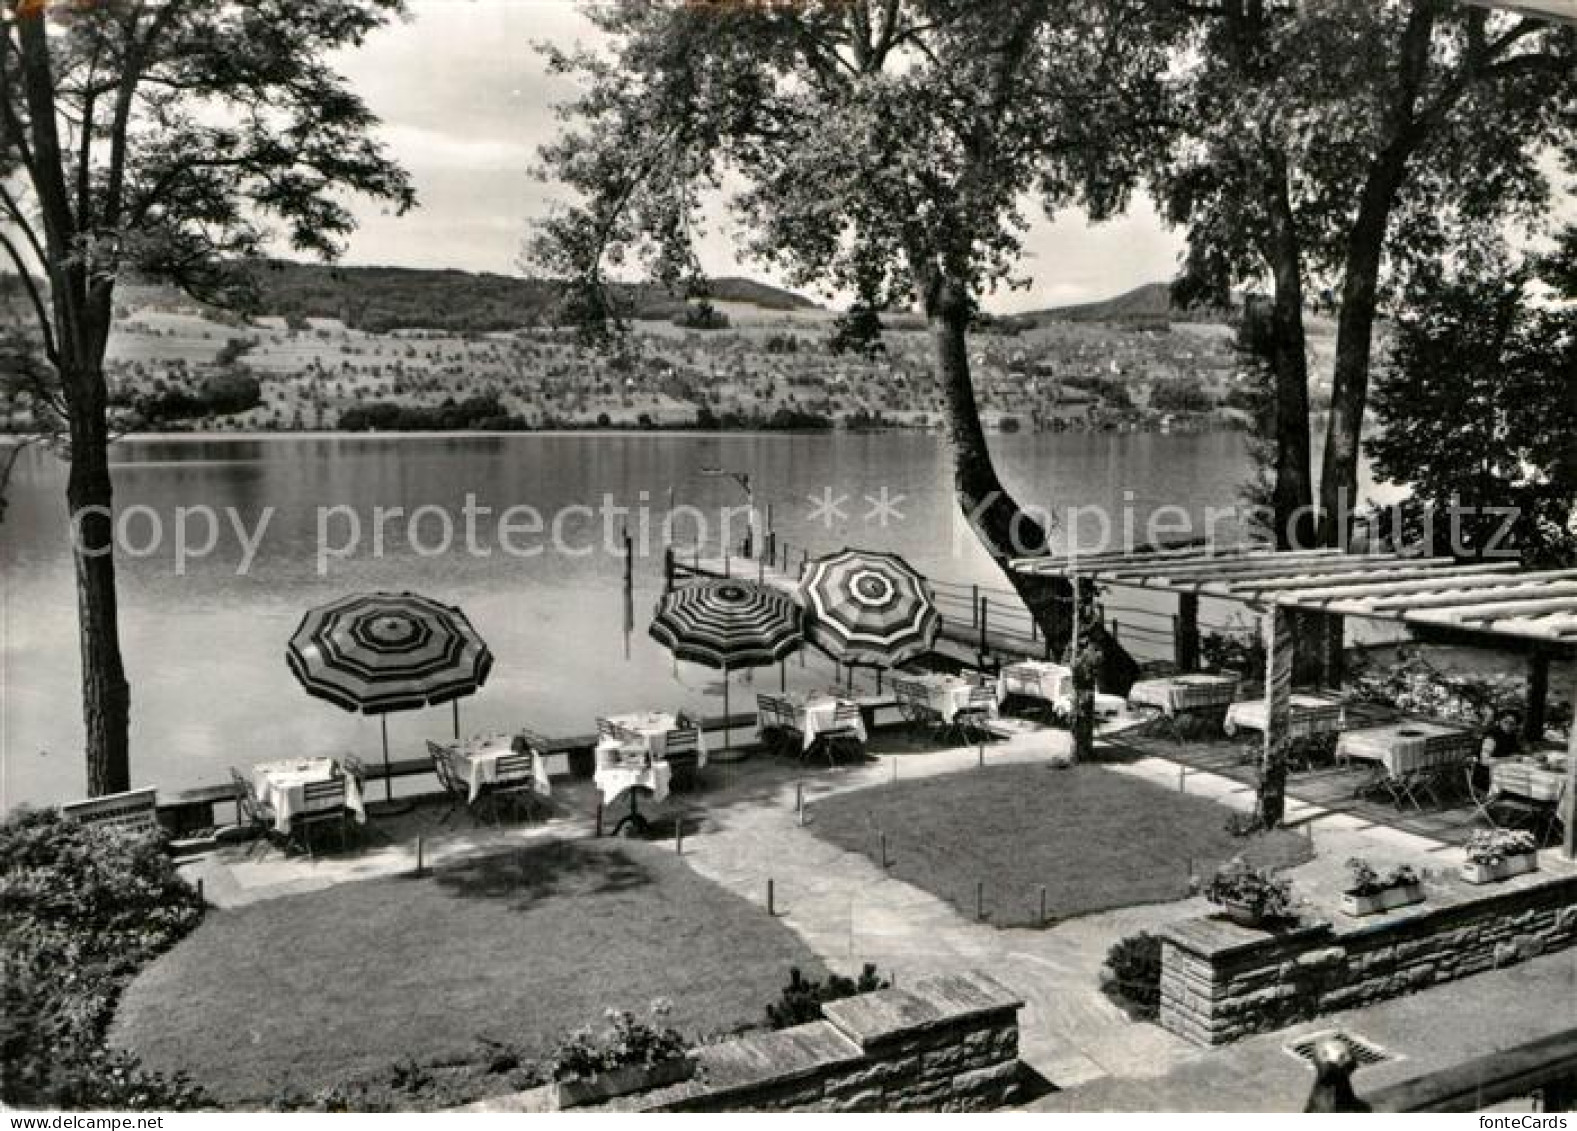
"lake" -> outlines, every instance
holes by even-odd
[[[304,695],[284,665],[284,648],[304,609],[347,593],[374,589],[413,590],[463,607],[497,656],[489,685],[459,707],[466,733],[526,726],[550,733],[585,733],[599,713],[684,704],[716,713],[721,707],[720,673],[674,662],[644,631],[661,588],[662,522],[676,512],[675,540],[689,543],[702,516],[709,545],[718,544],[721,511],[744,500],[733,480],[700,473],[706,466],[747,472],[781,539],[816,554],[848,545],[895,549],[938,580],[1003,586],[1001,575],[960,525],[952,495],[950,452],[939,435],[907,432],[821,435],[576,433],[493,436],[320,436],[140,439],[119,443],[113,453],[124,550],[119,560],[123,646],[132,689],[132,782],[172,789],[222,781],[228,767],[296,754],[378,753],[378,723]],[[22,455],[0,537],[0,692],[3,696],[2,803],[57,801],[83,793],[76,612],[64,498],[65,466],[45,452]],[[1063,514],[1070,505],[1104,507],[1120,536],[1125,506],[1142,534],[1148,515],[1171,504],[1202,524],[1206,507],[1230,508],[1250,468],[1241,435],[1004,434],[991,439],[1005,484],[1020,500]],[[389,717],[392,756],[417,756],[425,738],[450,734],[448,706]],[[626,522],[636,540],[634,632],[627,632],[619,536]],[[792,685],[826,685],[832,668],[815,654],[787,665]],[[756,684],[776,689],[778,673],[737,673],[732,686],[735,710],[752,700]],[[1096,539],[1098,523],[1079,523],[1081,546]]]

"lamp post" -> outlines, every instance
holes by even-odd
[[[748,512],[747,519],[749,523],[745,548],[744,557],[752,557],[756,540],[756,516],[751,475],[747,472],[737,471],[716,467],[703,466],[700,471],[703,476],[712,477],[727,477],[733,479],[744,493]],[[728,553],[728,548],[724,546],[724,554]]]

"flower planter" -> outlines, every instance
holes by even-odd
[[[1425,896],[1422,884],[1411,884],[1386,889],[1371,894],[1343,893],[1341,900],[1341,910],[1349,916],[1361,917],[1388,911],[1424,901]]]
[[[561,1110],[598,1103],[623,1095],[647,1091],[681,1082],[690,1078],[695,1072],[695,1060],[687,1055],[651,1065],[629,1065],[592,1077],[553,1082],[553,1097],[556,1108]]]
[[[1466,862],[1461,865],[1460,875],[1467,883],[1482,884],[1500,881],[1516,876],[1536,871],[1538,866],[1536,853],[1530,852],[1505,857],[1494,863],[1480,863]]]
[[[1252,928],[1260,928],[1264,926],[1265,919],[1263,912],[1257,904],[1237,901],[1224,901],[1221,905],[1228,919],[1237,925]]]

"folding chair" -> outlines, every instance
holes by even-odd
[[[528,821],[535,817],[538,805],[534,772],[536,754],[528,746],[499,757],[496,762],[497,780],[484,786],[476,802],[478,809],[497,815],[500,805],[523,810]]]
[[[679,725],[665,735],[664,757],[671,767],[671,786],[677,790],[687,790],[695,784],[699,766],[700,744],[700,732],[698,727],[687,718],[681,716]]]
[[[838,752],[843,749],[850,749],[854,756],[864,756],[864,741],[861,736],[863,723],[859,708],[855,703],[839,700],[835,707],[832,725],[817,735],[815,743],[809,748],[802,750],[801,759],[806,760],[819,749],[825,753],[830,767],[836,764]]]
[[[440,824],[446,823],[459,807],[469,808],[469,784],[462,779],[453,764],[450,749],[429,740],[426,745],[432,761],[435,775],[450,805],[439,819]]]
[[[272,808],[258,798],[252,781],[232,766],[230,773],[235,792],[237,823],[257,833],[257,838],[265,848],[279,836],[276,826],[276,816]],[[248,855],[249,859],[256,847],[256,843],[249,848]]]
[[[931,706],[928,690],[925,685],[913,680],[895,679],[893,686],[900,714],[911,725],[922,730],[933,730],[943,723],[941,713]]]
[[[336,776],[326,780],[307,782],[303,787],[302,810],[291,816],[289,833],[286,844],[287,851],[291,843],[301,845],[311,857],[315,855],[313,830],[330,824],[338,829],[341,849],[347,847],[346,832],[348,813],[346,805],[346,779],[342,776]]]
[[[994,689],[983,686],[977,686],[970,689],[966,703],[957,710],[951,723],[945,723],[941,728],[944,734],[957,736],[960,741],[967,742],[981,741],[990,736],[988,724],[995,711],[996,703]]]

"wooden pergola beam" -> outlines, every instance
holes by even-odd
[[[1420,610],[1457,606],[1497,604],[1546,599],[1563,599],[1577,597],[1577,582],[1509,586],[1471,591],[1451,588],[1442,592],[1390,597],[1373,601],[1369,607],[1377,611],[1393,609]]]
[[[1333,556],[1318,558],[1298,558],[1279,555],[1262,559],[1227,562],[1198,562],[1165,569],[1142,568],[1134,569],[1123,568],[1098,571],[1090,576],[1115,580],[1138,575],[1154,577],[1165,580],[1180,580],[1198,577],[1209,579],[1222,585],[1254,579],[1279,579],[1294,580],[1301,577],[1315,578],[1340,573],[1355,573],[1395,568],[1395,559],[1376,559],[1371,566],[1363,560]]]
[[[1380,596],[1413,592],[1430,592],[1446,584],[1466,586],[1471,584],[1512,583],[1534,577],[1531,573],[1514,579],[1505,576],[1517,570],[1517,562],[1508,562],[1503,565],[1474,565],[1439,567],[1399,567],[1391,571],[1360,571],[1345,575],[1321,576],[1313,589],[1305,579],[1266,582],[1258,588],[1262,594],[1283,590],[1298,590],[1297,596],[1303,600],[1330,597],[1350,597],[1355,587],[1362,586],[1368,595]]]

